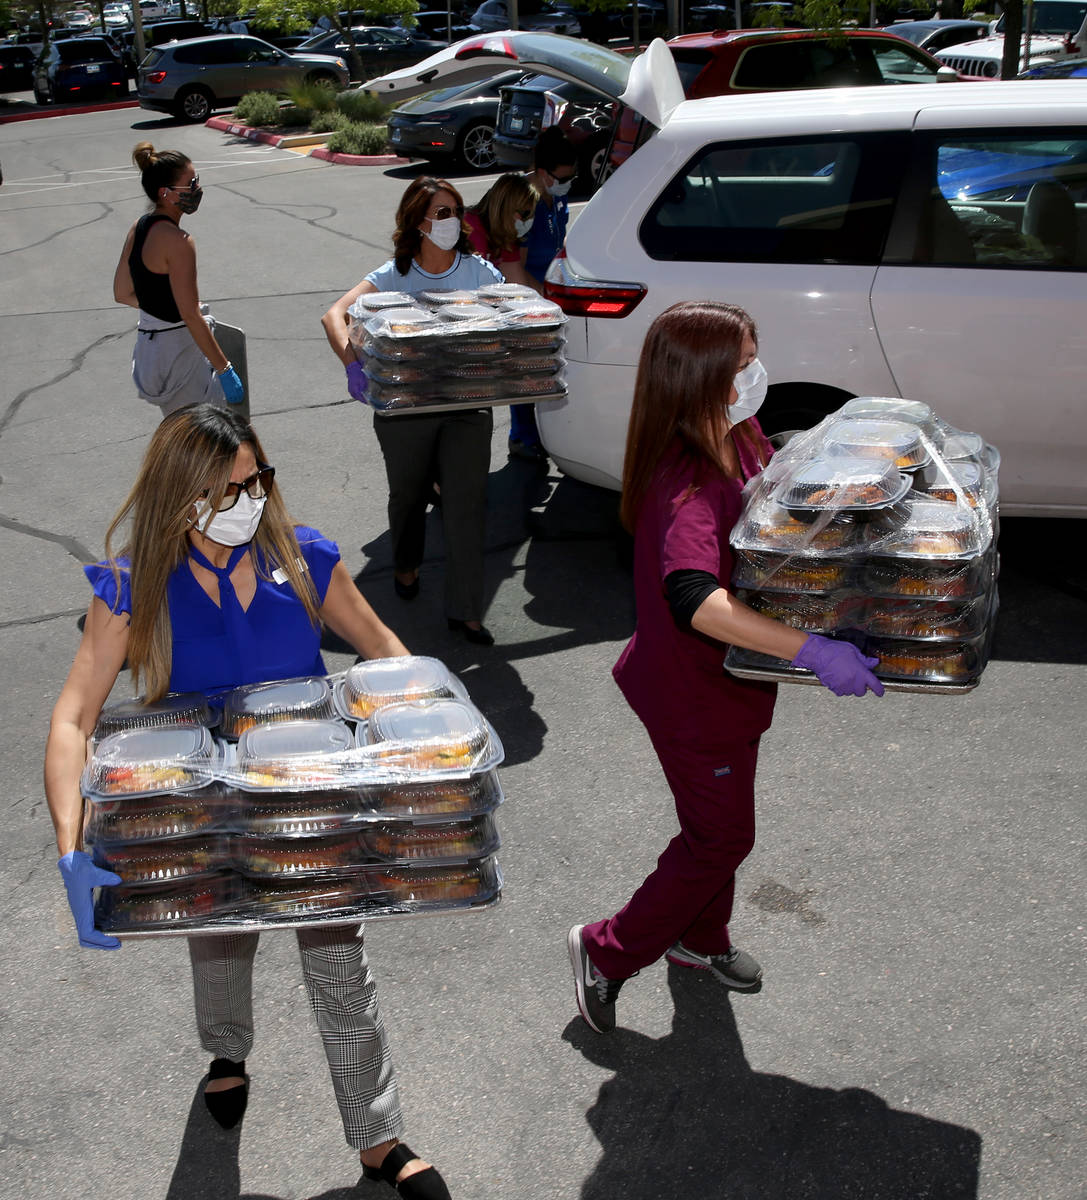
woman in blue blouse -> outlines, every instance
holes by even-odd
[[[121,943],[93,929],[92,887],[119,882],[117,875],[99,870],[81,848],[82,801],[78,780],[100,711],[127,659],[136,685],[150,702],[170,691],[197,691],[212,697],[238,685],[326,672],[320,653],[321,626],[326,625],[368,659],[408,653],[354,585],[335,544],[313,529],[292,524],[259,440],[242,418],[211,405],[197,405],[166,416],[151,439],[138,478],[106,537],[107,561],[85,568],[94,590],[81,643],[53,713],[45,760],[46,793],[57,836],[60,866],[81,945],[114,950]],[[387,1181],[415,1200],[444,1200],[449,1194],[440,1175],[399,1141],[403,1124],[390,1054],[362,941],[353,928],[297,930],[304,977],[323,1040],[348,1142],[359,1150],[366,1175]],[[203,1046],[215,1056],[203,1095],[213,1117],[227,1129],[238,1123],[249,1095],[244,1061],[253,1042],[251,976],[258,934],[190,937],[197,1023]],[[114,555],[112,539],[123,522],[129,525],[125,548]]]

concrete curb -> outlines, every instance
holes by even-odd
[[[205,123],[207,127],[251,140],[280,147],[302,146],[326,139],[328,135],[301,134],[297,135],[287,135],[275,134],[231,120],[212,117]],[[362,156],[330,152],[321,145],[317,145],[308,156],[339,165],[363,166],[368,165],[382,166],[407,165],[412,161],[395,155],[376,155]]]
[[[97,112],[139,107],[139,100],[124,100],[122,101],[104,102],[100,104],[64,108],[42,107],[31,111],[6,114],[0,112],[0,125],[16,122]]]
[[[409,165],[412,160],[389,154],[364,156],[333,152],[322,147],[312,151],[310,156],[339,165],[363,166],[367,165],[386,166]]]

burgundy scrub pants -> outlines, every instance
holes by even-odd
[[[608,979],[623,979],[660,958],[677,940],[690,950],[707,955],[722,954],[730,948],[728,926],[734,898],[735,872],[753,847],[755,834],[754,785],[759,739],[715,746],[683,744],[650,735],[675,801],[681,831],[663,851],[656,867],[621,910],[612,917],[584,927],[583,942],[593,965]]]

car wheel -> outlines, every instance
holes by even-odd
[[[497,165],[497,159],[493,145],[494,133],[494,125],[484,121],[477,121],[466,127],[459,136],[455,151],[455,156],[458,163],[470,170],[479,172],[491,170]]]
[[[585,148],[579,160],[578,182],[579,190],[586,195],[592,195],[598,188],[603,181],[602,176],[608,157],[608,140],[602,140],[591,144]]]
[[[765,434],[778,446],[778,435],[782,438],[781,445],[797,432],[810,428],[853,397],[851,393],[823,385],[787,384],[769,388],[766,400],[758,412],[758,420]]]
[[[184,120],[195,123],[205,122],[211,115],[213,98],[205,89],[195,88],[184,90],[178,97],[176,110],[179,117]]]
[[[325,72],[315,72],[306,77],[306,83],[315,86],[324,88],[330,91],[338,91],[340,86],[337,78],[332,74]]]

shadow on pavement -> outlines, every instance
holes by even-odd
[[[657,1040],[623,1028],[603,1037],[590,1031],[579,1017],[569,1024],[562,1037],[593,1063],[612,1072],[586,1117],[602,1147],[602,1158],[581,1189],[582,1200],[657,1200],[670,1195],[712,1200],[967,1200],[977,1197],[981,1139],[974,1130],[891,1109],[880,1097],[866,1090],[816,1088],[782,1076],[753,1072],[746,1061],[727,991],[700,973],[669,965],[668,981],[676,1009],[671,1033]]]

